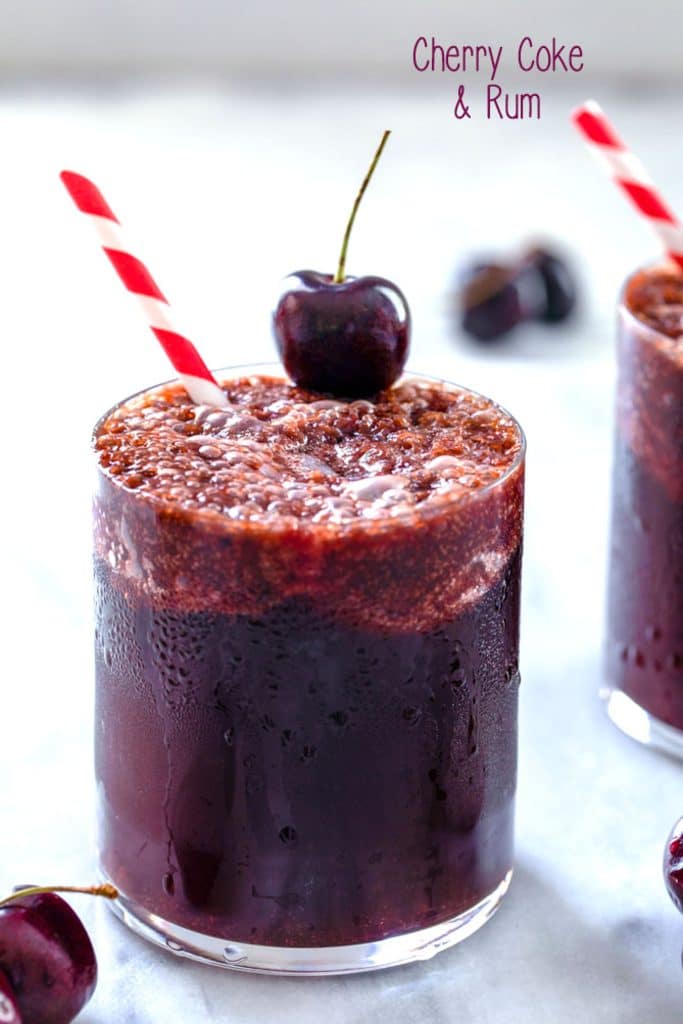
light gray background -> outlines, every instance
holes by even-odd
[[[591,76],[615,76],[635,82],[683,75],[680,39],[680,4],[675,0],[645,4],[638,0],[575,0],[571,4],[554,0],[497,0],[419,0],[346,0],[334,3],[317,0],[193,0],[4,0],[1,6],[0,73],[26,75],[136,73],[213,73],[232,78],[325,74],[406,81],[410,75],[406,59],[416,35],[433,35],[453,43],[501,42],[509,47],[527,33],[540,42],[555,35],[561,42],[585,44]]]

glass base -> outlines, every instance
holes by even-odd
[[[329,947],[275,947],[233,942],[227,939],[203,935],[167,921],[137,905],[121,894],[119,899],[109,903],[114,913],[132,930],[146,939],[176,954],[202,963],[240,971],[289,976],[325,976],[369,971],[427,959],[472,935],[494,914],[509,886],[513,871],[509,871],[498,887],[470,910],[439,924],[421,930],[368,943]]]
[[[645,745],[652,747],[669,755],[683,760],[683,731],[665,723],[651,715],[621,690],[609,688],[605,688],[600,691],[600,695],[605,702],[608,715],[614,724],[629,737]]]

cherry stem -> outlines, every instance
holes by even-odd
[[[69,886],[36,886],[18,890],[11,895],[0,900],[0,907],[20,898],[47,893],[70,893],[100,896],[110,899],[115,899],[119,896],[117,889],[108,883],[87,887]]]
[[[380,142],[354,202],[343,239],[337,271],[333,279],[333,283],[339,284],[345,280],[345,267],[347,250],[350,236],[358,208],[378,162],[391,131],[386,129],[383,134]]]

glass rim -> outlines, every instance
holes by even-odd
[[[676,339],[641,320],[631,309],[627,302],[627,292],[632,282],[639,276],[653,271],[670,269],[675,271],[676,264],[662,257],[661,259],[640,265],[627,275],[619,290],[617,306],[617,315],[622,324],[640,335],[646,340],[652,343],[658,343],[666,348],[680,347],[681,339]]]
[[[425,374],[407,366],[397,383],[426,381],[437,383],[466,392],[489,403],[511,420],[519,434],[520,446],[514,459],[501,476],[484,486],[457,496],[451,501],[445,499],[431,503],[424,502],[418,513],[411,509],[403,514],[370,520],[360,517],[343,523],[311,522],[307,520],[298,520],[297,529],[311,529],[317,532],[331,531],[336,533],[371,527],[376,531],[426,519],[457,507],[465,509],[504,484],[525,464],[527,445],[526,435],[518,420],[506,408],[480,392],[433,374]],[[287,375],[281,363],[273,359],[258,362],[233,364],[211,370],[215,377],[227,376],[240,377],[277,371],[277,375],[286,379]],[[97,419],[91,434],[91,446],[97,457],[94,446],[102,425],[114,412],[135,399],[154,391],[180,382],[180,378],[175,376],[135,392],[116,402]],[[207,509],[196,509],[187,515],[203,524],[220,524],[229,531],[255,526],[252,520],[229,519],[222,513]],[[154,509],[178,511],[178,504],[144,492],[139,494],[138,499]],[[285,517],[272,517],[257,524],[272,532],[291,530],[291,525]],[[108,475],[98,460],[97,471],[117,489],[135,498],[137,492],[124,486]]]

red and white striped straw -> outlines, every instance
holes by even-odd
[[[649,223],[662,242],[669,258],[683,268],[683,227],[663,199],[642,163],[623,143],[598,104],[590,100],[573,112],[572,118],[587,144],[622,191],[626,194],[638,211]]]
[[[76,206],[88,219],[93,226],[104,251],[124,286],[137,300],[147,323],[162,346],[194,403],[216,406],[224,406],[228,403],[225,395],[191,341],[175,328],[167,300],[157,285],[144,263],[131,252],[120,223],[97,187],[86,177],[71,171],[62,171],[60,177]]]

